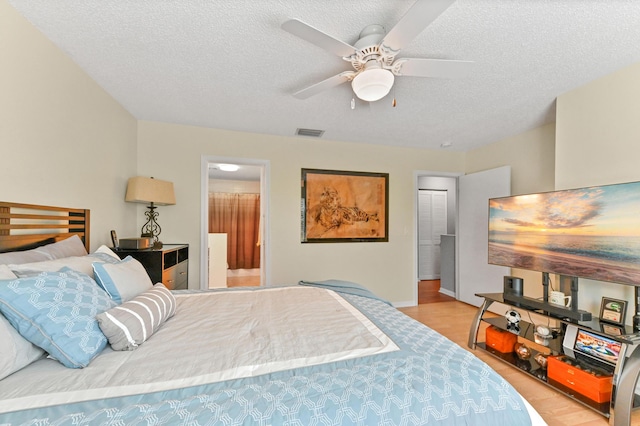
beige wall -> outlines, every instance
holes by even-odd
[[[140,121],[138,127],[138,174],[174,181],[177,205],[159,209],[164,241],[185,242],[190,244],[190,288],[199,288],[201,185],[201,156],[239,157],[268,160],[270,165],[270,232],[271,284],[291,284],[300,280],[345,279],[365,284],[379,295],[397,303],[410,303],[414,297],[414,247],[413,222],[415,195],[414,170],[450,171],[463,171],[464,154],[446,151],[434,151],[336,142],[320,139],[278,137],[195,127]],[[300,244],[300,190],[301,168],[312,168],[390,173],[389,221],[389,243],[356,243]]]
[[[471,173],[507,165],[511,166],[511,191],[513,195],[549,191],[554,190],[555,122],[515,136],[474,150],[467,153],[465,171]],[[524,279],[524,293],[530,297],[540,297],[542,293],[542,273],[517,269],[512,269],[511,274]]]
[[[636,64],[599,79],[558,97],[557,102],[556,161],[556,189],[564,189],[606,184],[640,181],[640,120],[638,116],[640,109],[640,64]],[[629,324],[632,314],[634,297],[633,287],[580,279],[580,308],[598,314],[602,295],[627,300],[632,304],[626,317]]]
[[[640,64],[635,64],[558,97],[557,106],[556,189],[564,189],[625,182],[640,180],[640,168],[637,161],[640,156]]]
[[[2,166],[0,170],[0,200],[7,201],[91,209],[92,248],[109,241],[109,230],[114,228],[123,232],[133,232],[135,228],[132,219],[135,209],[124,205],[125,180],[136,172],[136,120],[65,55],[3,0],[0,1],[0,136]]]
[[[465,168],[466,173],[472,173],[507,165],[511,165],[511,186],[513,195],[554,190],[555,154],[555,122],[512,137],[471,151],[467,153]]]

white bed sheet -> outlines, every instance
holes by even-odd
[[[43,359],[4,379],[0,388],[0,413],[21,409],[94,399],[171,389],[263,374],[279,370],[325,363],[398,350],[394,342],[360,312],[332,291],[313,287],[283,287],[259,291],[213,292],[177,295],[177,312],[157,333],[135,351],[118,352],[107,349],[86,368],[77,370],[65,368],[55,360]],[[299,340],[299,335],[308,336]]]

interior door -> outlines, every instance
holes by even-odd
[[[418,251],[418,276],[419,280],[427,280],[440,279],[441,239],[441,235],[447,234],[447,191],[443,190],[419,190],[418,197],[418,216],[419,220],[418,225],[419,242]]]
[[[488,264],[488,199],[512,195],[510,181],[511,172],[510,165],[498,168],[459,177],[459,194],[458,253],[458,285],[456,289],[456,296],[458,300],[477,306],[481,304],[482,300],[474,295],[477,293],[494,293],[503,291],[503,277],[510,274],[509,268]]]

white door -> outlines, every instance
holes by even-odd
[[[475,296],[476,293],[501,293],[503,289],[503,277],[510,274],[509,268],[488,264],[488,199],[511,195],[510,176],[510,165],[494,169],[462,176],[459,179],[459,205],[458,242],[458,285],[456,289],[457,299],[478,307],[483,300]]]
[[[418,232],[419,236],[418,255],[418,276],[419,280],[427,280],[440,279],[440,258],[441,254],[440,245],[440,236],[447,233],[447,191],[441,190],[419,190],[418,199]]]
[[[208,240],[209,257],[208,261],[209,269],[208,268],[209,276],[208,274],[209,289],[214,288],[227,288],[227,234],[223,233],[208,233]]]

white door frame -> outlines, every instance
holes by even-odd
[[[430,177],[447,177],[457,179],[465,173],[428,171],[414,170],[413,175],[414,186],[413,190],[414,194],[413,199],[413,284],[413,303],[416,307],[418,303],[418,246],[419,242],[418,233],[418,222],[419,224],[418,209],[419,178],[427,176]],[[456,283],[458,279],[458,268],[456,263],[455,273]],[[456,211],[456,231],[458,228],[458,215]],[[457,255],[458,246],[456,243],[456,257]],[[456,190],[456,206],[458,195]]]
[[[260,209],[262,217],[262,225],[260,253],[261,277],[260,281],[262,286],[271,286],[271,271],[269,211],[269,200],[270,161],[266,160],[235,157],[229,157],[209,156],[203,155],[201,158],[201,226],[200,237],[201,245],[200,268],[200,289],[208,289],[208,203],[209,181],[209,163],[229,163],[241,165],[246,165],[257,166],[261,168],[260,191]]]

